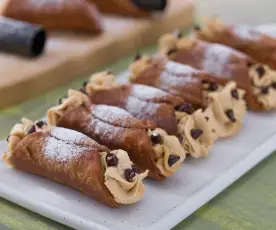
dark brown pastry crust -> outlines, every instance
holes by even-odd
[[[253,58],[260,63],[266,64],[272,68],[276,70],[276,39],[265,34],[261,32],[256,29],[242,25],[224,25],[224,27],[217,31],[211,33],[213,34],[212,39],[200,36],[199,35],[200,39],[206,40],[206,41],[218,43],[226,45],[245,53]],[[243,30],[247,30],[248,36],[244,37],[239,35],[239,33],[235,33],[235,31],[241,31]]]
[[[152,14],[152,12],[147,10],[144,10],[138,7],[130,0],[89,0],[94,3],[96,3],[95,4],[101,12],[109,14],[117,14],[125,16],[136,17],[150,17]]]
[[[56,0],[56,4],[53,0],[49,2],[45,1],[41,5],[39,0],[35,5],[33,0],[7,0],[1,8],[0,15],[12,18],[19,20],[26,21],[31,23],[43,25],[47,29],[78,30],[96,33],[102,32],[101,17],[97,9],[93,4],[86,1],[87,0],[82,0],[60,1]]]
[[[156,128],[155,122],[147,121],[137,120],[126,111],[116,107],[103,105],[93,105],[89,108],[84,106],[80,106],[70,111],[64,115],[58,123],[57,126],[73,129],[83,133],[94,139],[101,144],[105,145],[111,149],[122,149],[128,152],[130,158],[139,169],[141,171],[149,170],[149,177],[159,180],[164,179],[159,170],[155,165],[154,152],[152,145],[147,133],[147,129],[152,129]]]
[[[10,158],[6,159],[8,163],[21,170],[27,172],[39,175],[69,186],[74,188],[95,199],[111,207],[118,207],[120,206],[114,199],[112,195],[104,184],[104,174],[101,162],[101,158],[99,152],[110,151],[105,147],[100,145],[91,139],[89,138],[73,143],[78,146],[83,153],[78,156],[77,160],[62,161],[50,159],[43,154],[43,145],[46,138],[53,138],[66,141],[66,139],[54,136],[48,131],[46,132],[35,132],[24,137],[15,148]],[[81,147],[89,146],[89,150]]]
[[[229,47],[213,43],[209,43],[197,40],[196,45],[192,48],[185,50],[177,50],[176,52],[169,56],[170,60],[197,68],[215,75],[217,79],[224,79],[228,81],[232,80],[236,82],[238,88],[244,89],[246,93],[245,98],[248,105],[252,110],[259,111],[264,110],[263,106],[257,99],[254,95],[252,91],[252,85],[251,80],[249,76],[249,65],[257,64],[252,58]],[[217,72],[217,68],[203,64],[206,60],[206,55],[212,48],[212,57],[211,63],[215,64],[216,59],[219,65],[220,65],[219,72]],[[220,57],[224,59],[223,55],[227,56],[227,60],[223,64],[219,62]],[[214,81],[217,82],[217,80]]]
[[[157,126],[163,129],[170,135],[177,135],[177,124],[175,114],[175,107],[184,104],[184,102],[181,98],[168,93],[158,89],[144,85],[134,84],[128,84],[122,85],[109,89],[97,91],[89,95],[90,100],[94,104],[104,104],[108,105],[117,106],[129,112],[130,114],[138,119],[145,120],[151,120],[155,122]]]
[[[174,95],[181,97],[184,101],[191,104],[197,108],[205,108],[206,106],[203,96],[202,85],[203,81],[214,82],[223,85],[225,85],[227,81],[223,78],[219,78],[212,74],[188,67],[187,71],[179,73],[169,72],[166,70],[166,66],[168,59],[160,56],[156,56],[151,58],[151,65],[135,78],[134,83],[143,84],[159,88]]]

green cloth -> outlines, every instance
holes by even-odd
[[[222,229],[229,230],[276,230],[276,181],[274,177],[276,166],[276,157],[274,154],[246,175],[225,191],[209,202],[173,229],[177,230],[183,229],[188,230],[218,230]],[[68,88],[80,88],[83,80],[89,77],[80,78],[67,84],[57,88],[47,93],[18,105],[10,107],[0,111],[0,136],[5,139],[12,126],[24,116],[30,119],[37,119],[45,115],[47,108],[56,104],[57,100],[62,96],[66,94]],[[4,229],[3,224],[14,230],[64,230],[68,228],[57,223],[0,198],[0,230]],[[130,62],[133,55],[112,65],[108,68],[115,73],[125,70]],[[147,52],[153,52],[155,47],[144,50]]]

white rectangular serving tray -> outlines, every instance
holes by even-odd
[[[276,148],[276,112],[270,113],[248,113],[245,119],[244,125],[241,131],[235,137],[224,140],[219,140],[214,146],[208,158],[204,159],[187,159],[184,163],[182,168],[172,177],[161,183],[148,180],[146,180],[146,193],[144,199],[135,205],[128,206],[124,206],[119,209],[112,209],[108,208],[80,193],[67,187],[43,178],[25,173],[8,167],[2,162],[0,162],[0,196],[33,211],[78,230],[168,230],[180,222],[222,191],[249,170],[272,153]],[[3,140],[0,144],[0,155],[7,150],[7,143]]]

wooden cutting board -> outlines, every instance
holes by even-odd
[[[133,52],[146,45],[156,42],[159,36],[164,33],[179,28],[191,25],[194,13],[194,0],[170,0],[166,13],[152,19],[135,19],[116,17],[104,17],[105,32],[98,36],[68,33],[51,34],[47,44],[45,54],[37,59],[26,59],[11,55],[5,54],[0,54],[0,108],[9,105],[20,102],[26,99],[37,95],[59,85],[69,81],[76,77],[88,74],[124,56]]]

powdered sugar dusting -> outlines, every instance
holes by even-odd
[[[213,44],[209,46],[208,47],[205,53],[203,64],[203,70],[205,71],[219,75],[223,75],[225,69],[225,65],[228,63],[231,56],[231,53],[229,49],[228,48],[218,44]]]
[[[140,101],[138,98],[132,97],[128,97],[128,101],[127,99],[124,105],[124,108],[135,117],[139,119],[143,119],[156,114],[157,109],[160,107],[160,104],[149,102]]]
[[[78,145],[75,143],[79,143],[82,140],[84,140],[88,138],[88,137],[80,133],[75,131],[62,128],[54,128],[50,131],[53,136],[50,136],[46,137],[42,150],[44,155],[50,159],[60,161],[67,161],[75,158],[80,156],[85,153],[85,151],[93,149],[91,147],[87,146]]]
[[[160,80],[165,84],[177,86],[178,85],[183,85],[191,83],[195,83],[199,81],[199,79],[193,77],[192,75],[198,72],[200,72],[199,71],[189,66],[176,63],[176,62],[169,61],[167,64],[166,69],[161,75]]]
[[[235,25],[233,28],[233,33],[238,37],[245,40],[259,40],[261,37],[261,33],[257,31],[253,28],[247,25]]]
[[[59,139],[72,142],[77,141],[79,141],[84,140],[89,138],[85,135],[79,132],[73,130],[67,129],[60,127],[55,127],[51,129],[51,135]]]
[[[195,73],[199,72],[198,70],[190,66],[178,63],[172,61],[168,61],[166,67],[166,71],[176,75],[181,74]]]
[[[141,99],[145,99],[156,98],[166,97],[167,95],[167,93],[159,89],[149,86],[137,84],[133,84],[132,86],[132,90],[131,95],[132,95]]]
[[[92,112],[92,114],[96,116],[96,117],[106,121],[111,122],[117,119],[121,119],[128,118],[131,116],[128,112],[120,108],[114,106],[102,105],[99,105],[95,106]]]

